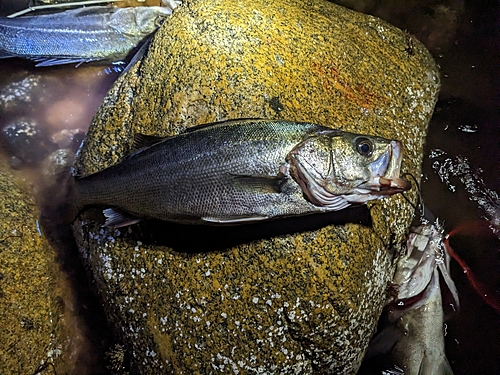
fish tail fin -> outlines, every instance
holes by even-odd
[[[65,222],[70,224],[74,222],[81,210],[78,204],[79,200],[79,196],[76,181],[77,177],[69,176],[63,190],[65,194],[62,205],[61,204],[62,214]]]
[[[418,375],[453,375],[453,371],[444,353],[440,358],[440,362],[436,364],[436,359],[425,356],[421,364]]]

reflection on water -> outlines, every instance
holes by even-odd
[[[19,182],[31,191],[40,205],[52,202],[54,196],[42,196],[49,187],[55,194],[64,185],[59,185],[61,174],[68,174],[68,169],[91,121],[106,92],[118,75],[105,73],[103,66],[87,66],[76,69],[73,65],[42,69],[34,69],[31,63],[16,59],[0,61],[0,156],[7,161]],[[104,351],[110,347],[109,330],[100,303],[92,293],[84,270],[79,260],[70,228],[57,227],[57,220],[52,219],[49,223],[42,217],[40,221],[45,236],[51,238],[58,255],[59,265],[66,275],[67,285],[59,285],[61,299],[64,303],[64,319],[73,338],[69,348],[72,363],[80,374],[103,373]]]
[[[1,156],[5,158],[16,176],[30,186],[35,196],[40,199],[40,193],[55,183],[58,174],[72,164],[75,154],[96,111],[109,88],[120,73],[106,73],[106,66],[82,66],[77,69],[72,65],[49,68],[34,68],[32,63],[16,59],[0,60],[0,134]]]
[[[490,226],[493,236],[480,233],[469,233],[457,237],[452,244],[476,274],[498,294],[500,290],[500,259],[498,234],[500,230],[500,203],[498,193],[500,189],[500,119],[498,106],[500,77],[500,39],[497,28],[499,6],[497,2],[451,1],[398,2],[368,1],[338,1],[381,17],[421,39],[431,51],[441,67],[443,87],[435,115],[430,125],[424,160],[422,189],[425,203],[435,216],[443,220],[448,231],[464,223],[483,221]],[[56,180],[57,173],[71,163],[73,155],[98,106],[118,73],[106,74],[103,67],[83,66],[76,69],[72,66],[34,69],[31,63],[14,59],[0,61],[0,118],[1,156],[7,160],[20,179],[25,181],[36,195]],[[484,373],[489,374],[500,373],[500,321],[498,313],[482,301],[472,289],[457,264],[452,264],[452,273],[458,287],[462,306],[460,313],[448,320],[446,339],[448,358],[456,374]],[[67,258],[65,269],[77,268],[78,259]]]
[[[432,167],[439,177],[442,183],[446,185],[451,192],[456,192],[457,188],[456,184],[452,179],[457,178],[459,183],[463,184],[463,188],[469,195],[469,199],[477,203],[477,207],[485,214],[481,217],[491,224],[490,229],[495,234],[499,234],[500,230],[500,199],[497,193],[487,187],[480,175],[481,169],[474,171],[466,157],[460,155],[454,158],[447,157],[444,151],[439,149],[435,150],[431,150],[430,158],[435,159],[432,164]],[[440,151],[437,156],[436,151]]]

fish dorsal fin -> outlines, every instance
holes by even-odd
[[[246,175],[230,174],[233,178],[233,183],[237,185],[246,190],[257,193],[281,193],[282,191],[283,184],[287,181],[288,177],[280,173],[280,174],[274,176],[272,175]]]
[[[203,129],[221,125],[241,124],[245,122],[250,122],[269,121],[273,121],[273,120],[258,118],[241,118],[237,119],[231,119],[219,121],[216,122],[197,125],[186,129],[181,133],[189,133],[197,131]],[[274,121],[278,121],[280,120],[276,120]]]
[[[171,137],[163,137],[150,135],[140,134],[135,134],[134,137],[133,143],[130,152],[130,154],[134,154],[140,151],[153,145],[161,142],[166,139]]]
[[[68,10],[64,11],[66,17],[79,17],[94,16],[98,14],[109,14],[114,12],[118,9],[115,7],[106,5],[102,6],[94,6],[82,7]],[[55,18],[62,13],[62,12],[58,13],[54,13]]]

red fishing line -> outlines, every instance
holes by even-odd
[[[483,222],[476,222],[463,224],[456,227],[445,236],[444,244],[449,255],[459,264],[470,283],[474,289],[489,306],[493,307],[496,311],[500,312],[500,295],[494,292],[489,293],[490,288],[477,278],[465,261],[458,256],[449,243],[449,239],[458,233],[465,234],[476,233],[477,235],[478,230],[483,230],[487,228]]]

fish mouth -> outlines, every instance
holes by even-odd
[[[390,146],[386,152],[376,160],[367,166],[373,177],[368,181],[360,185],[355,189],[359,192],[368,192],[375,195],[390,195],[409,190],[411,187],[411,183],[407,180],[400,177],[400,171],[403,154],[403,145],[398,141],[391,141]]]

